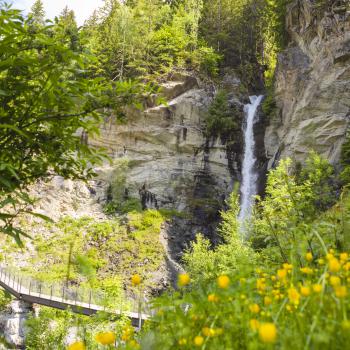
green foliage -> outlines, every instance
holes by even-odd
[[[89,46],[98,58],[95,67],[96,75],[108,76],[114,80],[122,80],[132,77],[136,77],[154,82],[164,79],[172,71],[176,69],[194,69],[213,76],[217,73],[217,65],[219,57],[214,51],[205,44],[198,46],[198,25],[202,9],[202,0],[187,0],[173,6],[158,0],[140,1],[122,3],[117,2],[107,3],[91,17],[85,30]]]
[[[275,258],[285,261],[294,261],[300,259],[300,253],[307,247],[313,252],[319,251],[323,249],[317,236],[315,226],[321,226],[320,213],[335,203],[335,189],[331,187],[330,182],[333,172],[331,165],[315,153],[311,153],[302,171],[299,175],[295,173],[290,159],[282,161],[276,169],[270,172],[267,183],[265,199],[258,200],[256,214],[253,220],[252,236],[256,243],[260,240],[264,240],[268,247],[276,247],[280,253],[273,253],[274,248],[269,250],[270,260]]]
[[[327,266],[307,261],[304,257],[301,262],[302,270],[299,264],[279,266],[261,264],[255,271],[241,269],[225,276],[229,277],[228,287],[220,287],[219,280],[204,281],[191,285],[187,289],[164,296],[156,301],[157,314],[154,318],[149,331],[145,333],[141,340],[141,349],[194,349],[199,342],[198,348],[215,349],[301,349],[305,348],[320,349],[345,349],[349,341],[349,323],[347,316],[350,311],[349,297],[341,293],[342,287],[334,285],[327,277]],[[341,278],[342,286],[346,289],[344,278],[348,275],[348,267],[338,272],[333,272],[331,276]],[[348,255],[343,259],[343,264],[348,264]],[[330,255],[339,263],[339,256]],[[267,322],[270,328],[263,329]],[[184,305],[188,306],[184,312]],[[307,273],[302,271],[312,271]],[[314,289],[316,284],[318,289]]]
[[[28,330],[26,341],[26,349],[32,350],[41,348],[60,349],[64,349],[63,345],[65,336],[67,335],[68,329],[67,325],[71,317],[69,313],[47,308],[41,309],[39,317],[32,317],[25,323]]]
[[[125,159],[120,159],[115,162],[113,170],[110,176],[110,183],[107,194],[108,200],[104,208],[105,213],[113,215],[117,213],[122,214],[126,214],[133,211],[142,211],[142,206],[141,202],[139,198],[131,198],[128,193],[129,191],[127,184],[127,177],[128,171],[131,165],[128,159],[124,158]]]
[[[190,248],[184,255],[183,259],[186,265],[187,270],[191,275],[194,281],[201,282],[223,273],[227,273],[244,269],[253,269],[256,258],[255,254],[251,248],[243,242],[239,229],[239,224],[237,218],[239,211],[239,207],[238,196],[232,192],[228,203],[229,209],[221,214],[223,220],[219,228],[219,232],[222,236],[225,242],[212,249],[209,240],[205,239],[202,235],[198,235],[196,241],[192,243]]]
[[[260,57],[261,63],[265,65],[267,69],[264,72],[266,84],[268,86],[272,86],[274,73],[277,63],[277,54],[286,47],[288,36],[286,30],[286,22],[287,6],[292,0],[270,0],[266,1],[262,16],[263,16],[263,38],[264,42],[262,55]]]
[[[223,56],[222,65],[225,67],[232,67],[237,70],[246,86],[250,88],[256,87],[264,78],[267,86],[271,85],[275,67],[277,62],[277,54],[286,45],[287,35],[285,29],[285,24],[286,6],[289,0],[237,0],[233,1],[227,0],[209,0],[204,2],[204,8],[199,30],[201,38],[207,42],[209,46],[214,48],[219,54]]]
[[[141,348],[164,349],[192,349],[196,347],[210,349],[300,349],[304,348],[323,349],[343,349],[349,341],[349,320],[350,309],[349,288],[350,266],[349,254],[350,196],[346,189],[336,206],[330,207],[334,200],[332,186],[333,170],[329,163],[316,154],[312,152],[303,169],[293,167],[291,160],[282,161],[277,168],[269,173],[265,199],[259,200],[250,226],[245,226],[259,253],[253,251],[249,244],[241,240],[241,224],[237,219],[239,208],[238,196],[232,194],[227,211],[222,213],[223,221],[219,230],[226,242],[212,249],[208,240],[200,236],[185,255],[186,266],[192,283],[178,291],[165,295],[154,302],[157,312],[150,325],[141,338]],[[265,244],[257,247],[256,242],[258,237],[265,239]],[[264,328],[267,322],[269,331]]]
[[[0,8],[0,56],[1,60],[0,77],[0,231],[13,236],[20,244],[20,236],[24,234],[19,228],[14,226],[14,220],[20,213],[32,212],[28,207],[33,202],[27,194],[27,187],[39,179],[47,179],[53,172],[66,178],[86,178],[95,175],[91,165],[99,163],[105,156],[100,149],[89,148],[82,140],[81,132],[91,135],[98,133],[102,116],[100,112],[102,107],[120,106],[128,103],[131,94],[136,104],[138,88],[129,83],[112,84],[102,79],[88,77],[89,68],[96,59],[90,55],[71,50],[71,40],[61,40],[52,33],[58,28],[45,25],[33,27],[30,19],[24,19],[19,10],[13,10],[2,4]]]
[[[220,137],[223,141],[227,141],[233,133],[233,131],[237,129],[238,125],[237,121],[235,120],[233,111],[229,105],[227,92],[224,90],[220,90],[216,95],[214,99],[209,108],[206,119],[207,135],[210,137]]]
[[[59,282],[66,281],[74,285],[79,284],[88,286],[94,289],[112,289],[111,284],[115,283],[113,287],[118,295],[123,296],[122,290],[129,287],[130,276],[137,273],[143,276],[145,286],[153,288],[152,279],[153,273],[158,270],[164,260],[163,248],[159,240],[159,236],[162,225],[166,219],[170,219],[175,213],[169,212],[162,212],[155,210],[147,210],[143,212],[132,212],[128,213],[126,222],[122,223],[119,219],[95,221],[91,218],[72,219],[68,217],[61,220],[56,224],[50,224],[51,235],[45,239],[39,236],[34,238],[36,253],[28,260],[29,266],[23,270],[29,275],[44,282]]]
[[[39,26],[43,26],[45,21],[45,15],[44,6],[42,0],[36,0],[32,6],[29,14],[30,22],[32,25]]]
[[[130,325],[130,321],[122,317],[116,320],[111,319],[108,315],[102,313],[90,317],[77,315],[67,311],[62,311],[44,307],[41,307],[38,317],[31,317],[26,323],[27,334],[26,339],[26,349],[33,350],[42,349],[59,350],[63,350],[67,349],[66,342],[69,330],[76,333],[77,339],[83,339],[88,349],[95,350],[101,349],[94,336],[101,331],[114,331],[121,334],[123,328]]]
[[[344,184],[349,184],[350,182],[350,137],[347,136],[342,146],[341,157],[340,162],[343,168],[340,177]]]
[[[262,104],[262,108],[264,115],[270,118],[271,119],[274,115],[276,111],[277,108],[274,93],[274,91],[272,87],[269,87],[267,94]]]
[[[0,310],[3,311],[10,302],[11,302],[12,298],[10,294],[4,290],[2,289],[0,289]]]

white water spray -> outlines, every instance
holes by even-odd
[[[257,183],[258,177],[255,171],[256,160],[255,153],[254,125],[256,121],[257,110],[264,96],[260,95],[261,96],[250,96],[250,102],[252,103],[244,105],[244,110],[246,118],[244,133],[244,155],[242,169],[241,198],[241,210],[239,216],[239,221],[243,222],[251,217],[252,206],[254,201],[254,197],[257,193]]]

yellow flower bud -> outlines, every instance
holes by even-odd
[[[301,286],[300,288],[300,292],[302,296],[307,297],[311,294],[311,290],[310,287],[306,286]]]
[[[264,305],[267,306],[271,304],[272,302],[272,301],[271,297],[267,296],[265,296],[264,299]]]
[[[196,336],[194,339],[194,345],[198,347],[202,346],[202,345],[204,342],[204,338],[201,336]]]
[[[280,269],[277,271],[277,275],[279,279],[284,279],[287,275],[287,270],[285,269]]]
[[[223,276],[219,276],[217,280],[217,285],[218,283],[219,288],[223,289],[227,289],[229,287],[230,281],[229,277],[225,275],[221,275]]]
[[[341,298],[345,298],[347,295],[347,290],[346,286],[337,286],[334,288],[336,297]]]
[[[86,348],[84,343],[80,341],[73,343],[70,345],[69,345],[67,349],[70,350],[85,350]]]
[[[330,271],[334,273],[338,272],[341,268],[341,266],[338,260],[339,259],[333,258],[329,260],[328,265]]]
[[[211,302],[218,302],[219,300],[218,296],[213,293],[211,294],[209,294],[208,297],[208,301]]]
[[[290,301],[291,302],[295,304],[296,305],[298,305],[299,304],[300,296],[299,292],[293,287],[292,287],[288,289],[288,297]]]
[[[324,265],[325,263],[324,259],[321,258],[319,259],[318,260],[319,265]]]
[[[306,257],[305,255],[307,261],[309,261],[309,262],[313,260],[313,256],[311,252],[306,253]]]
[[[316,293],[320,293],[322,290],[322,285],[318,284],[314,284],[313,287],[312,286],[314,292]]]
[[[331,276],[330,279],[330,284],[333,286],[337,286],[341,284],[341,281],[339,277],[337,276]]]
[[[259,328],[259,336],[260,340],[264,343],[273,343],[276,341],[277,337],[277,330],[276,326],[272,323],[262,323]]]
[[[178,343],[181,347],[182,346],[187,344],[187,339],[183,338],[182,338],[180,339],[179,339]]]
[[[307,267],[302,267],[304,268],[300,268],[300,271],[305,274],[312,274],[313,272],[313,270],[311,268]]]
[[[257,304],[251,304],[249,307],[249,308],[251,312],[256,314],[259,313],[260,309],[259,305]]]
[[[141,279],[140,275],[136,274],[134,274],[131,279],[131,282],[133,286],[137,286],[141,284]]]
[[[114,344],[114,343],[116,339],[116,335],[112,332],[102,332],[104,333],[99,333],[95,336],[95,340],[99,343],[103,345],[109,345]]]
[[[342,262],[346,262],[347,261],[349,256],[348,253],[344,253],[346,252],[340,254],[340,259]]]
[[[251,319],[249,322],[250,327],[253,331],[257,331],[259,328],[260,323],[259,322],[257,319]]]
[[[188,274],[184,273],[178,276],[178,285],[181,287],[183,287],[189,284],[190,282],[190,276]]]

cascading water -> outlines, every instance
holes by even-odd
[[[254,125],[256,121],[257,110],[264,96],[260,95],[261,96],[250,96],[250,102],[252,103],[244,105],[244,110],[246,118],[244,133],[244,155],[242,169],[241,198],[241,210],[239,216],[239,221],[243,222],[250,217],[254,200],[253,198],[257,193],[257,181],[258,179],[255,170],[256,161],[255,152]]]

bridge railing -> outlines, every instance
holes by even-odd
[[[35,296],[45,299],[65,303],[71,305],[80,305],[83,303],[88,309],[97,306],[108,312],[118,312],[116,313],[130,312],[141,313],[150,315],[152,312],[143,298],[138,297],[125,299],[125,297],[113,298],[113,301],[101,290],[97,290],[81,287],[83,286],[74,286],[70,285],[65,282],[43,282],[35,279],[22,273],[17,269],[13,267],[0,265],[0,281],[12,289],[19,294],[23,294]]]

